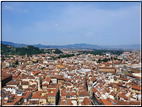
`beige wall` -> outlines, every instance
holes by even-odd
[[[48,97],[48,102],[50,102],[52,104],[56,104],[56,98],[54,97]]]
[[[63,80],[58,80],[58,84],[63,84],[61,83],[65,81]]]
[[[45,99],[41,99],[38,101],[42,103],[40,104],[46,104],[47,102],[47,100]]]
[[[28,88],[28,85],[22,85],[22,89],[24,89]]]
[[[44,90],[47,90],[47,86],[42,86],[43,91]]]

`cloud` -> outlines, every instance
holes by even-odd
[[[8,5],[4,5],[3,9],[8,10],[12,10],[13,8],[13,7]]]
[[[52,35],[54,39],[56,37],[57,41],[62,40],[60,41],[66,40],[71,42],[69,43],[78,42],[84,42],[92,44],[104,44],[104,43],[109,45],[114,44],[119,44],[119,43],[123,44],[127,43],[127,44],[139,41],[140,23],[140,6],[136,5],[112,9],[107,9],[96,7],[76,5],[70,5],[72,6],[68,6],[58,13],[57,19],[43,20],[39,20],[33,23],[31,26],[27,27],[28,31],[31,32],[40,32],[41,36],[48,35]],[[51,16],[47,16],[52,18],[52,14],[56,14],[57,13],[52,13]]]
[[[55,24],[56,27],[60,26],[58,25],[60,24]]]
[[[29,13],[29,10],[28,9],[27,9],[20,10],[24,13]]]
[[[19,13],[29,13],[29,10],[24,8],[17,7],[15,6],[16,7],[8,5],[4,5],[3,9],[6,10]]]
[[[64,23],[63,28],[64,28],[66,32],[82,32],[81,38],[84,34],[85,37],[86,32],[92,31],[93,34],[98,36],[98,37],[94,39],[98,40],[101,38],[107,39],[108,38],[112,39],[121,37],[125,38],[132,37],[134,33],[139,32],[139,23],[140,19],[139,12],[139,7],[137,6],[133,6],[115,9],[116,10],[112,10],[97,8],[87,7],[79,6],[81,7],[72,6],[65,10],[61,19],[60,22]],[[93,40],[94,38],[89,38]],[[127,41],[129,41],[128,38]],[[80,35],[75,35],[78,36]],[[138,35],[137,36],[138,38]]]

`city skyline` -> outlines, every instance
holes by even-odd
[[[136,44],[140,44],[140,3],[132,2],[2,2],[2,41],[8,41],[16,43],[32,44],[55,45],[65,45],[70,44],[81,43],[101,45],[119,45]]]

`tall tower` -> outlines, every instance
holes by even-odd
[[[40,77],[38,77],[38,91],[41,91],[40,84]]]
[[[27,54],[26,52],[25,58],[27,58]]]
[[[114,67],[114,55],[112,55],[112,67]]]

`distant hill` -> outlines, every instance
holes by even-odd
[[[102,46],[102,48],[106,48],[105,49],[107,48],[112,49],[140,49],[140,44],[132,44],[130,45],[120,45],[108,46]]]
[[[9,45],[16,47],[23,47],[27,46],[27,44],[23,44],[15,43],[12,42],[2,41],[2,44]]]
[[[61,49],[65,48],[72,49],[140,49],[140,44],[136,44],[126,45],[114,45],[108,46],[110,45],[106,46],[108,45],[104,46],[103,46],[88,44],[82,43],[78,43],[76,44],[62,45],[48,45],[36,44],[32,45],[32,46],[40,48],[44,48],[42,49],[47,48],[55,48],[53,49],[57,48]],[[2,44],[11,45],[15,47],[24,47],[29,45],[26,44],[20,44],[11,42],[3,41],[2,40]]]
[[[100,46],[96,45],[87,44],[83,43],[79,43],[81,44],[77,44],[63,45],[48,45],[36,44],[32,45],[32,46],[40,48],[65,48],[78,49],[92,49],[96,48],[94,49],[101,48]],[[16,47],[24,47],[29,45],[26,44],[20,44],[11,42],[3,41],[2,40],[2,44],[10,45]]]
[[[20,48],[18,48],[8,45],[2,44],[1,47],[2,49],[1,54],[4,55],[23,55],[27,54],[28,55],[37,54],[44,53],[44,51],[36,47],[32,46],[28,46]]]
[[[1,44],[1,54],[4,55],[27,55],[25,54],[30,55],[44,53],[49,53],[44,50],[45,49],[40,49],[36,47],[28,45],[29,46],[21,47],[16,47],[9,45]],[[64,53],[62,51],[58,49],[54,49],[55,51],[53,53],[57,54]],[[53,49],[49,49],[52,50],[53,50]]]
[[[85,49],[96,49],[101,48],[101,46],[88,44],[82,43],[78,43],[80,44],[67,45],[64,47],[68,48],[72,48]]]

